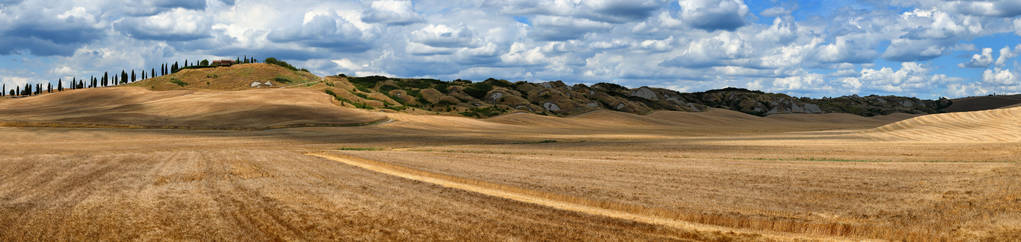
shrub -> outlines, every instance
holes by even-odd
[[[466,116],[479,118],[496,116],[501,114],[507,110],[493,106],[489,107],[481,108],[473,108],[465,112],[461,112],[460,114]]]
[[[372,109],[374,108],[366,104],[357,102],[353,102],[347,99],[337,95],[336,93],[331,90],[327,89],[328,90],[324,90],[324,92],[332,96],[337,100],[343,103],[349,103],[356,107],[356,108],[367,109]]]
[[[274,81],[276,81],[280,83],[290,83],[294,81],[282,76],[278,76],[274,78]]]
[[[512,87],[515,85],[514,84],[506,80],[495,79],[493,78],[489,78],[483,82],[489,84],[493,86],[508,87]]]
[[[384,85],[379,88],[380,92],[385,94],[389,94],[390,91],[399,89],[400,88],[392,85]]]
[[[270,57],[265,59],[264,63],[269,64],[277,65],[283,67],[284,67],[293,71],[299,70],[295,67],[284,61],[278,60],[274,57]]]
[[[170,81],[170,82],[175,84],[181,87],[187,86],[189,84],[187,83],[175,78],[171,78]]]
[[[491,90],[492,90],[492,85],[484,82],[480,83],[475,83],[471,85],[464,89],[464,92],[471,96],[476,98],[479,99],[483,99],[486,94]]]
[[[368,76],[366,77],[349,77],[348,80],[360,90],[364,89],[368,89],[375,88],[376,84],[385,81],[389,78],[382,76]]]

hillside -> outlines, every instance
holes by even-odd
[[[921,116],[886,125],[864,132],[866,136],[884,140],[905,140],[929,142],[1021,142],[1021,107],[1013,107],[980,111],[947,113]]]
[[[252,82],[258,82],[262,83],[261,87],[276,87],[296,85],[312,82],[317,82],[321,79],[313,74],[302,71],[294,71],[280,66],[260,63],[252,63],[250,64],[238,64],[228,67],[216,67],[189,69],[184,69],[174,74],[156,77],[132,83],[127,85],[161,91],[170,90],[191,90],[202,89],[225,90],[242,90],[252,88]],[[272,85],[265,85],[268,81]]]
[[[629,88],[609,83],[601,83],[590,86],[579,84],[569,86],[560,81],[536,83],[490,79],[480,82],[457,80],[448,82],[432,79],[406,79],[377,76],[361,77],[332,76],[325,79],[334,85],[342,85],[346,88],[336,93],[350,99],[354,96],[371,96],[367,99],[358,101],[372,107],[404,108],[409,107],[435,112],[450,112],[472,117],[490,117],[513,112],[523,112],[559,116],[571,116],[598,110],[609,110],[640,114],[647,114],[657,110],[697,112],[715,108],[727,109],[759,116],[796,113],[848,113],[863,116],[886,115],[896,113],[926,114],[939,113],[952,102],[948,100],[922,100],[915,98],[891,96],[850,96],[817,99],[792,97],[784,94],[768,93],[736,88],[730,88],[693,93],[682,93],[668,89],[648,87]]]
[[[930,114],[962,110],[983,109],[1013,104],[1012,96],[979,97],[951,100],[923,100],[909,97],[887,96],[847,96],[831,98],[807,98],[736,88],[729,88],[690,93],[683,93],[667,89],[651,87],[630,88],[610,83],[568,85],[560,81],[535,83],[519,81],[513,82],[491,78],[480,82],[465,80],[444,81],[432,79],[393,78],[380,76],[352,77],[341,75],[320,77],[285,63],[279,65],[260,63],[252,63],[221,67],[190,67],[173,74],[143,80],[126,85],[156,91],[187,90],[219,90],[234,91],[285,87],[307,89],[320,95],[332,96],[341,107],[427,114],[444,114],[483,118],[518,112],[561,117],[581,115],[595,111],[606,110],[645,115],[661,111],[702,112],[714,108],[730,110],[762,117],[776,115],[806,113],[811,114],[844,113],[867,117],[888,115],[897,113],[918,114]]]
[[[137,87],[104,88],[76,90],[0,102],[0,126],[85,127],[183,128],[188,129],[259,129],[308,126],[348,126],[376,122],[387,119],[384,115],[360,110],[339,108],[330,97],[316,90],[300,88],[286,89],[265,89],[238,91],[177,90],[167,91],[152,91]]]
[[[943,110],[946,112],[963,112],[985,110],[993,109],[1011,106],[1021,105],[1021,94],[1016,95],[1001,95],[979,96],[953,99],[953,104],[945,109]]]

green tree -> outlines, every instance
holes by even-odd
[[[209,62],[207,59],[203,59],[199,64],[201,66],[209,66],[210,63]]]
[[[132,70],[132,72],[130,74],[130,78],[131,82],[135,82],[137,80],[136,78],[136,74],[134,70]]]
[[[128,75],[126,71],[122,70],[121,78],[120,79],[120,83],[122,84],[126,84],[128,80]]]

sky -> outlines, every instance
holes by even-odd
[[[551,1],[523,0],[329,1],[167,0],[112,1],[104,0],[0,0],[0,81],[9,86],[78,78],[126,69],[148,70],[165,62],[255,56],[259,58],[276,57],[320,75],[366,75],[481,80],[491,77],[516,81],[545,81],[562,80],[568,84],[610,82],[630,87],[653,86],[689,92],[728,87],[738,87],[813,97],[880,94],[929,98],[1021,93],[1021,0],[988,1],[898,0],[814,0],[792,1],[766,0],[557,0]]]

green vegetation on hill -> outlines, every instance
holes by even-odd
[[[337,75],[351,83],[363,99],[373,100],[361,93],[379,92],[404,106],[437,112],[450,112],[472,117],[486,118],[510,112],[529,112],[538,114],[563,116],[583,113],[599,109],[605,109],[642,114],[656,110],[701,111],[710,108],[723,108],[761,116],[786,113],[849,113],[865,116],[884,115],[896,112],[913,113],[937,113],[949,105],[949,100],[921,100],[916,98],[889,96],[851,96],[818,99],[792,97],[787,95],[737,88],[728,88],[692,93],[682,93],[666,89],[649,87],[629,88],[614,83],[600,83],[590,86],[580,84],[569,86],[559,81],[539,83],[517,82],[491,78],[481,82],[466,80],[443,81],[432,79],[418,79],[392,78],[381,76],[351,77]],[[385,102],[386,107],[399,107]]]

